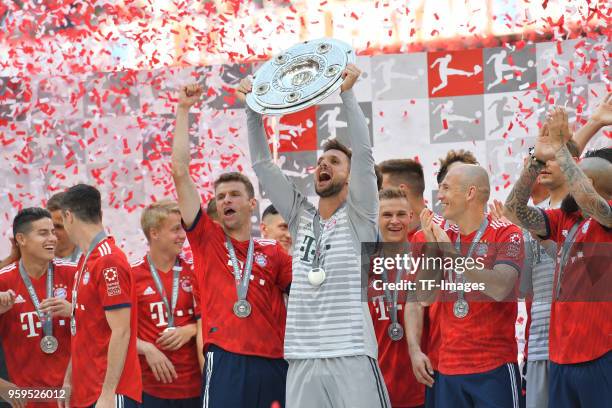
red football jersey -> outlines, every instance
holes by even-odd
[[[437,367],[440,372],[446,375],[482,373],[493,369],[505,364],[517,362],[517,346],[515,332],[515,326],[518,309],[516,301],[492,302],[481,301],[483,294],[473,292],[465,293],[465,298],[469,303],[469,314],[461,319],[454,316],[453,310],[454,302],[457,298],[456,293],[445,292],[440,294],[440,301],[430,314],[436,314],[439,322],[437,327],[440,331],[440,341]],[[513,265],[520,272],[524,257],[523,236],[518,226],[492,221],[488,215],[489,223],[480,241],[481,245],[474,250],[472,257],[483,256],[485,268],[490,269],[500,263]],[[465,236],[461,236],[462,250],[465,255],[477,231]],[[459,231],[455,228],[450,228],[445,231],[454,244]],[[446,281],[457,281],[455,276],[444,276]],[[423,243],[424,235],[420,233],[415,236],[415,242],[419,237]],[[475,297],[481,300],[474,301]]]
[[[125,255],[116,245],[112,237],[106,237],[92,251],[78,281],[75,285],[78,294],[75,313],[77,330],[76,335],[72,337],[72,385],[71,406],[86,407],[95,403],[100,395],[107,368],[107,356],[111,330],[106,319],[105,311],[126,307],[131,307],[130,325],[131,335],[121,378],[115,392],[140,402],[142,393],[142,384],[141,371],[136,347],[137,333],[137,301],[132,272]],[[83,266],[85,256],[80,257],[78,272]]]
[[[374,291],[371,280],[370,285],[371,292],[376,292],[376,295],[369,299],[369,305],[378,345],[378,360],[389,394],[392,406],[398,408],[418,406],[424,404],[425,386],[417,382],[413,372],[406,338],[406,329],[404,322],[403,303],[398,301],[397,319],[405,331],[404,336],[401,340],[393,341],[388,334],[388,329],[391,324],[391,304],[385,297],[384,291]],[[392,272],[389,280],[394,281]],[[399,294],[400,300],[403,295]],[[375,279],[380,280],[377,276]]]
[[[12,289],[16,295],[15,303],[12,308],[0,316],[0,334],[10,381],[21,387],[32,388],[61,388],[63,384],[67,366],[70,359],[70,331],[69,318],[53,318],[53,335],[58,341],[58,349],[52,354],[45,354],[40,347],[40,341],[44,335],[42,326],[26,286],[23,282],[20,275],[17,261],[0,270],[0,291],[6,291]],[[52,261],[54,266],[53,279],[53,297],[60,297],[70,301],[70,290],[73,284],[75,270],[77,265],[69,262],[56,259]],[[46,285],[47,273],[37,279],[30,277],[33,286],[40,302],[47,298]],[[53,402],[34,402],[28,403],[27,407],[55,407],[58,403]],[[43,366],[45,371],[40,371]]]
[[[439,304],[435,302],[428,307],[424,308],[424,312],[422,336],[424,346],[422,350],[428,357],[432,365],[433,369],[437,371],[439,356],[439,351],[441,340],[439,308]],[[420,229],[408,235],[415,254],[420,251],[419,244],[426,242],[424,233]],[[448,222],[438,215],[434,213],[433,222],[441,226],[446,231],[450,229],[458,232],[457,226]]]
[[[201,307],[204,349],[213,344],[233,353],[271,358],[283,358],[285,309],[277,303],[283,299],[279,294],[287,289],[291,282],[292,259],[275,240],[254,238],[254,255],[251,278],[247,298],[252,307],[251,315],[246,318],[240,318],[234,315],[233,310],[234,303],[238,300],[233,270],[226,246],[224,231],[220,225],[212,221],[205,211],[200,210],[192,227],[186,230],[188,239],[192,249],[199,291],[196,301]],[[241,242],[231,239],[242,269],[250,241]]]
[[[559,275],[559,256],[557,260],[557,269],[555,275],[550,325],[549,346],[550,360],[560,364],[572,364],[590,361],[602,356],[612,349],[612,301],[586,301],[590,294],[600,294],[599,299],[606,300],[608,295],[601,293],[612,288],[612,276],[609,263],[609,249],[600,243],[610,243],[612,239],[612,229],[606,228],[592,218],[581,220],[570,250],[569,258],[563,272],[559,300],[556,295]],[[562,246],[568,232],[581,216],[579,212],[568,214],[559,209],[544,210],[547,222],[547,235],[544,239],[551,239],[558,243],[558,254],[561,254]],[[612,205],[612,200],[608,203]]]
[[[157,381],[144,355],[139,355],[143,378],[143,392],[158,398],[167,399],[178,399],[199,397],[201,393],[201,372],[198,361],[196,341],[195,336],[177,351],[161,350],[173,364],[178,377],[172,383],[167,384]],[[168,324],[168,312],[152,277],[148,261],[146,257],[132,266],[132,271],[135,281],[138,304],[138,339],[154,344]],[[196,323],[196,312],[193,296],[193,285],[194,277],[192,264],[180,259],[182,270],[179,275],[179,286],[176,307],[174,314],[174,326],[179,327]],[[158,271],[169,305],[172,301],[173,271]]]

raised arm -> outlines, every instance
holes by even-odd
[[[540,209],[527,205],[530,197],[533,186],[544,165],[540,162],[530,159],[524,167],[519,178],[515,183],[505,202],[505,209],[508,214],[510,219],[517,220],[521,226],[533,234],[541,236],[546,235],[546,223],[545,218]],[[548,138],[548,128],[546,123],[540,130],[540,134],[538,140],[542,138]]]
[[[261,184],[275,207],[290,226],[293,226],[301,204],[305,199],[293,183],[284,175],[279,167],[273,162],[265,132],[262,115],[255,112],[246,106],[248,130],[248,138],[252,167],[256,174]],[[236,90],[236,94],[239,99],[244,102],[246,98],[246,94],[251,92],[252,86],[250,79],[243,79]]]
[[[601,128],[612,125],[612,92],[606,95],[590,117],[585,125],[575,132],[573,139],[578,146],[580,155],[582,153],[589,142]]]
[[[575,200],[585,217],[591,217],[601,224],[609,228],[612,227],[612,209],[608,203],[595,189],[591,181],[578,166],[572,157],[569,151],[563,142],[570,135],[567,116],[565,110],[560,108],[553,110],[548,121],[549,130],[556,149],[554,156],[567,181],[569,192]]]
[[[352,151],[349,185],[349,194],[351,201],[366,218],[377,218],[378,208],[378,193],[375,170],[375,165],[367,122],[352,89],[362,72],[353,64],[349,64],[344,74],[345,79],[341,87],[341,95],[347,118],[348,140],[342,142],[348,145]]]
[[[172,175],[175,185],[178,197],[178,203],[182,218],[187,228],[190,228],[195,220],[201,206],[200,197],[196,186],[191,177],[189,172],[190,154],[190,147],[188,131],[188,117],[190,107],[200,99],[203,89],[200,85],[194,84],[184,87],[180,90],[177,111],[174,137],[172,149]]]

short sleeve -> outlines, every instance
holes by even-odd
[[[190,228],[187,228],[182,220],[182,225],[185,230],[189,243],[192,249],[192,252],[196,252],[196,249],[205,242],[205,236],[207,232],[216,225],[214,222],[202,208],[200,208],[193,223]]]
[[[557,208],[558,209],[546,209],[548,210],[539,209],[542,213],[544,217],[545,221],[546,229],[546,236],[538,236],[543,240],[552,240],[559,243],[561,238],[559,237],[559,233],[563,228],[562,224],[564,223],[565,214],[562,210]]]
[[[496,238],[496,255],[494,265],[501,264],[507,264],[514,267],[520,274],[524,260],[525,254],[525,246],[522,231],[515,225],[511,225],[502,229]]]
[[[278,263],[279,268],[277,278],[277,285],[282,291],[287,292],[292,281],[292,257],[288,255],[286,251],[277,243],[276,247]]]
[[[101,304],[105,310],[112,310],[131,306],[132,299],[131,298],[132,283],[131,269],[127,261],[115,258],[111,255],[107,255],[97,260],[94,267],[96,272],[97,289]]]
[[[0,274],[0,291],[4,292],[9,290],[11,288],[10,287],[7,281],[7,278],[9,273],[2,273],[4,274]],[[5,320],[6,320],[5,316],[8,316],[8,311],[0,315],[0,337],[4,337],[5,335],[6,327]]]

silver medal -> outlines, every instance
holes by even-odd
[[[313,268],[309,271],[308,276],[309,283],[313,286],[317,287],[321,286],[324,281],[326,277],[325,269],[318,267],[315,268]]]
[[[392,341],[398,341],[402,339],[404,334],[404,331],[402,326],[398,323],[392,323],[388,328],[388,334]]]
[[[70,320],[70,325],[71,335],[74,336],[76,335],[76,320],[73,315]]]
[[[173,331],[177,328],[176,327],[172,327],[170,326],[166,328],[162,331],[164,332],[168,332]]]
[[[457,299],[454,304],[453,307],[454,316],[458,318],[463,318],[467,316],[469,311],[469,305],[467,301],[463,299]]]
[[[239,300],[234,304],[233,309],[233,311],[236,316],[240,318],[244,318],[248,317],[251,313],[251,307],[250,303],[246,300]]]
[[[40,346],[42,351],[47,354],[52,354],[57,350],[58,346],[58,341],[56,337],[48,335],[43,337],[40,343]]]

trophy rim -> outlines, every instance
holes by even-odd
[[[332,43],[345,52],[344,56],[344,60],[342,64],[332,64],[335,65],[341,65],[340,71],[333,76],[337,78],[331,81],[306,99],[300,99],[298,103],[287,103],[277,107],[262,103],[260,99],[251,92],[247,95],[246,103],[252,110],[261,114],[272,115],[281,115],[296,112],[307,108],[324,100],[340,87],[343,81],[341,74],[348,64],[355,62],[356,56],[352,47],[348,44],[342,41],[327,37],[305,41],[295,45],[273,57],[264,64],[254,73],[254,77],[257,78],[259,73],[264,69],[268,69],[275,63],[275,59],[279,56],[290,52],[292,48],[309,43],[321,43],[325,42]],[[252,83],[254,88],[257,84],[256,80]]]

